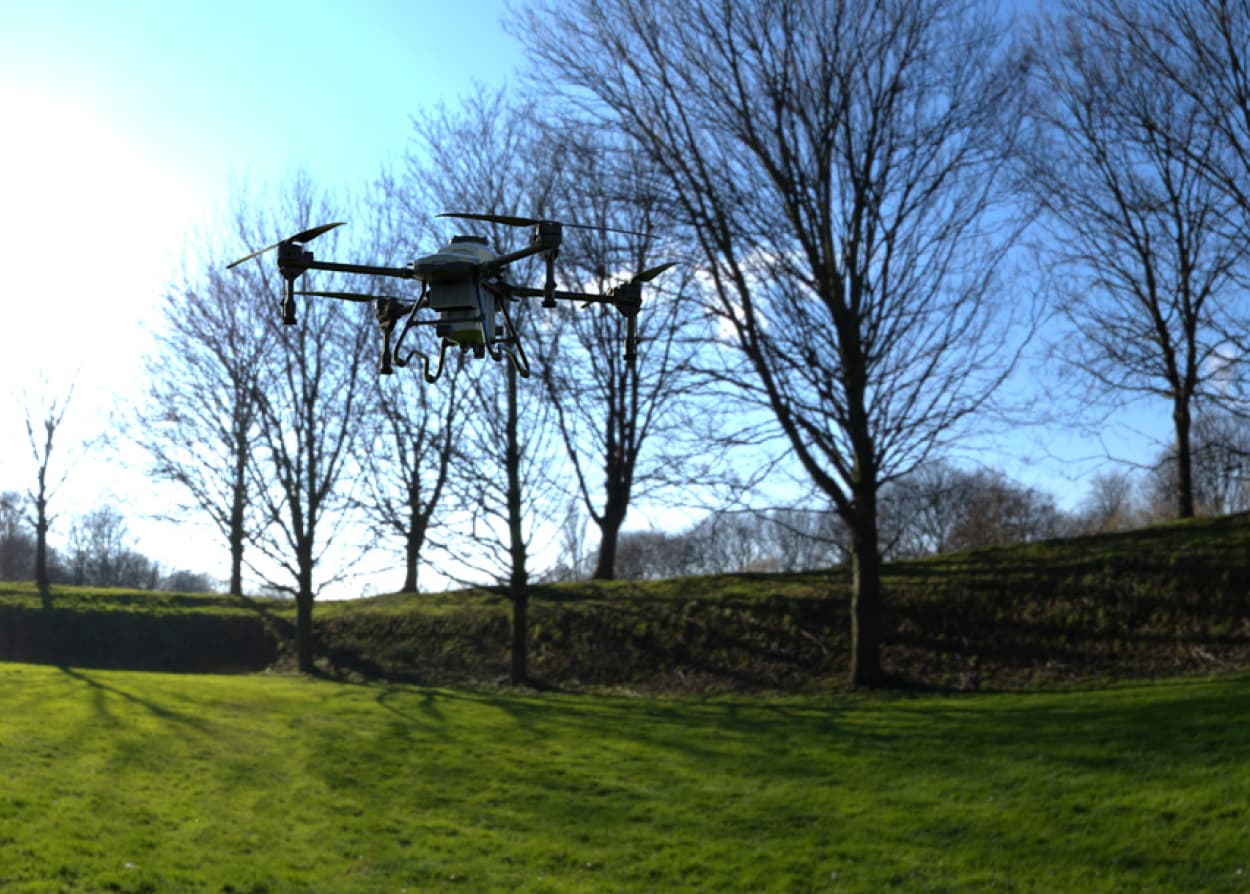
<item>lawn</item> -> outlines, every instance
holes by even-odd
[[[672,699],[493,691],[464,692],[382,684],[354,685],[279,675],[227,676],[171,675],[0,663],[0,890],[7,892],[149,892],[596,891],[1250,891],[1250,678],[1240,676],[1033,694]]]

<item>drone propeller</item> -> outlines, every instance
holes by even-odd
[[[610,294],[625,292],[635,285],[648,282],[675,266],[677,266],[677,262],[668,262],[664,264],[645,269],[626,282],[614,287]],[[582,305],[583,309],[589,307],[595,301],[587,301]]]
[[[628,284],[647,282],[653,279],[674,266],[677,266],[677,262],[667,262],[667,263],[647,269],[637,274],[630,280]]]
[[[506,215],[471,213],[439,213],[437,217],[468,219],[502,224],[508,226],[531,226],[546,222],[540,219]],[[587,230],[596,230],[645,237],[646,234],[635,231],[605,226],[587,225],[572,223],[562,223],[564,227]]]
[[[346,222],[336,222],[328,224],[320,225],[304,231],[286,239],[257,250],[227,265],[227,270],[236,267],[262,254],[287,243],[294,243],[303,244],[345,223]]]

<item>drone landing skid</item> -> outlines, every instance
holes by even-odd
[[[444,370],[446,353],[449,342],[441,339],[437,358],[437,364],[431,373],[431,359],[429,355],[415,349],[411,351],[403,358],[399,357],[397,351],[393,359],[394,366],[407,367],[415,356],[422,361],[422,372],[424,380],[430,384],[436,383]],[[391,371],[384,368],[383,372],[389,373]]]

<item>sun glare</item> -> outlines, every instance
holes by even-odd
[[[117,344],[106,344],[115,337],[134,343],[128,332],[154,307],[180,247],[188,216],[186,192],[157,159],[146,157],[143,150],[89,110],[64,100],[0,88],[5,134],[0,146],[0,194],[5,198],[0,217],[0,244],[5,260],[10,324],[33,337],[18,341],[30,346],[30,353],[15,352],[5,359],[6,372],[16,374],[42,366],[47,344],[35,336],[54,322],[59,349],[50,355],[62,364],[71,352],[85,367],[104,346],[115,361]]]

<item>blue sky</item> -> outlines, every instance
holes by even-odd
[[[346,190],[366,182],[406,151],[413,115],[440,102],[453,104],[475,84],[501,85],[524,64],[523,53],[504,30],[505,0],[292,2],[61,2],[18,3],[4,2],[0,42],[0,261],[4,268],[5,350],[0,353],[0,424],[0,490],[25,490],[32,476],[19,403],[7,399],[47,378],[54,393],[78,380],[64,447],[109,428],[114,394],[131,392],[164,289],[178,278],[185,238],[219,226],[235,183],[268,190],[302,167],[323,187]],[[162,561],[224,574],[224,560],[208,567],[178,554],[185,535],[144,519],[138,492],[168,502],[143,479],[141,456],[128,468],[96,451],[74,463],[58,502],[63,517],[54,531],[54,546],[67,534],[70,516],[112,502],[126,514],[141,550]],[[1045,482],[1070,506],[1076,491],[1064,478],[1096,467],[1096,463],[1030,463],[1050,451],[1097,458],[1099,443],[1052,432],[1019,431],[989,462],[1033,483]],[[1141,452],[1141,439],[1131,434],[1112,449]]]
[[[4,2],[0,43],[0,257],[5,279],[5,350],[0,353],[0,422],[0,489],[25,490],[32,476],[20,405],[11,396],[47,386],[56,393],[78,380],[62,449],[108,428],[114,394],[131,390],[164,289],[179,275],[180,254],[189,235],[219,227],[233,186],[242,182],[266,192],[301,167],[328,189],[348,189],[366,182],[406,150],[413,115],[440,102],[454,103],[477,83],[501,85],[522,61],[520,49],[503,30],[500,0],[304,2],[77,2],[46,0],[36,3]],[[169,528],[148,524],[125,505],[142,485],[140,457],[126,470],[96,451],[78,457],[58,499],[62,517],[52,539],[65,537],[71,516],[110,501],[120,505],[144,551],[172,564],[179,559],[163,541]]]

